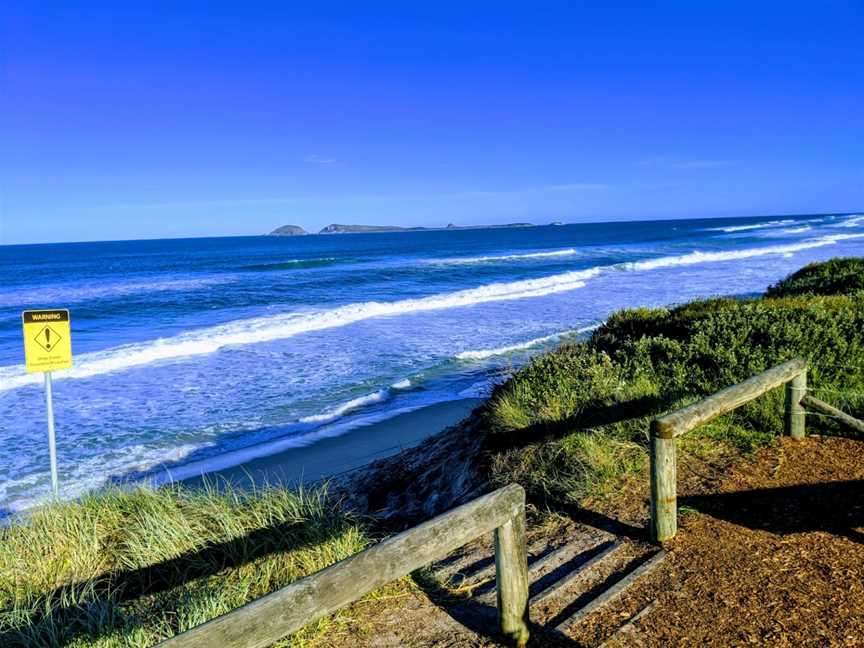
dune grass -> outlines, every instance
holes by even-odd
[[[189,490],[174,486],[157,489],[109,490],[73,502],[49,504],[34,510],[25,518],[0,531],[0,646],[149,646],[233,609],[363,549],[368,542],[361,523],[342,512],[328,497],[325,489],[293,491],[276,487],[245,494],[228,488]],[[298,646],[326,625],[326,620],[282,643]]]
[[[675,409],[794,357],[803,356],[811,362],[809,382],[816,395],[855,415],[864,414],[864,296],[864,259],[838,259],[808,266],[771,288],[770,296],[750,300],[714,299],[698,301],[669,309],[628,309],[616,313],[585,342],[566,345],[531,362],[493,392],[485,417],[493,435],[505,435],[511,440],[506,449],[495,452],[492,461],[493,480],[500,483],[519,481],[535,496],[551,502],[584,503],[595,498],[603,498],[634,485],[644,489],[649,420],[660,413]],[[774,442],[783,425],[783,393],[780,388],[690,433],[680,444],[682,452],[709,453],[724,449],[745,451]],[[832,420],[808,417],[808,428],[830,434],[842,432]]]

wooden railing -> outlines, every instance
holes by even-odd
[[[525,506],[525,493],[521,485],[511,484],[461,506],[384,541],[233,611],[158,644],[162,648],[263,648],[315,621],[361,598],[371,591],[440,559],[480,536],[494,530],[498,617],[500,633],[515,645],[524,646],[528,639],[528,589]]]
[[[802,359],[793,359],[757,375],[741,383],[724,389],[691,405],[656,419],[652,422],[650,440],[651,504],[651,534],[654,541],[662,542],[673,538],[677,532],[677,495],[676,438],[720,415],[727,413],[781,385],[786,385],[785,398],[785,432],[797,440],[805,437],[805,410],[807,382],[807,362]]]

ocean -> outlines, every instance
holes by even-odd
[[[14,246],[0,246],[0,515],[24,509],[49,497],[50,483],[42,378],[24,371],[20,310],[28,308],[68,308],[71,313],[75,367],[53,375],[61,496],[72,497],[109,483],[140,479],[186,478],[205,470],[306,445],[434,403],[486,395],[494,383],[538,353],[566,340],[586,336],[612,312],[623,307],[670,305],[701,297],[753,295],[808,262],[846,255],[864,255],[864,215],[832,215],[715,220],[685,220],[400,233],[158,240]]]

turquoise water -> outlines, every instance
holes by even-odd
[[[565,338],[585,335],[613,311],[626,306],[671,304],[702,296],[753,294],[807,262],[843,255],[864,255],[864,215],[820,215],[722,220],[689,220],[388,234],[200,239],[0,247],[0,493],[0,510],[15,511],[46,497],[50,487],[41,378],[24,373],[19,311],[28,307],[63,307],[71,309],[75,367],[54,375],[59,464],[64,496],[70,497],[113,480],[143,477],[180,478],[342,434],[357,426],[436,402],[485,394],[504,372]]]

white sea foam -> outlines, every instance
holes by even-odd
[[[784,219],[782,220],[768,221],[768,222],[748,225],[721,227],[719,228],[709,228],[710,231],[721,231],[727,233],[731,233],[758,229],[778,227],[795,222],[793,219]]]
[[[695,251],[684,255],[663,257],[621,264],[617,267],[632,271],[644,271],[667,267],[691,265],[712,262],[730,261],[769,255],[786,255],[802,250],[816,248],[834,244],[840,241],[864,236],[855,234],[836,234],[808,240],[798,243],[737,250],[730,250],[714,252]]]
[[[391,386],[392,389],[401,390],[407,389],[412,386],[412,381],[406,378],[393,383]]]
[[[332,409],[320,414],[312,415],[301,418],[299,422],[306,423],[319,423],[330,422],[339,418],[350,412],[362,407],[385,400],[388,396],[388,390],[380,390],[369,394],[352,399]]]
[[[578,253],[576,249],[572,248],[538,252],[521,254],[496,255],[472,257],[462,257],[443,259],[433,259],[426,262],[432,264],[467,264],[488,263],[504,261],[513,261],[539,259],[571,256]]]
[[[161,465],[182,461],[193,453],[212,444],[184,444],[168,447],[137,444],[122,448],[122,453],[115,454],[116,459],[107,459],[104,453],[76,456],[73,473],[67,477],[63,475],[63,487],[61,497],[65,501],[106,485],[110,476],[150,471]],[[47,502],[51,499],[49,478],[44,471],[18,478],[8,479],[0,481],[0,500],[10,512],[19,512]]]
[[[429,405],[467,398],[479,397],[483,394],[465,391],[458,394],[439,394],[431,400],[416,401],[395,408],[364,413],[328,422],[306,433],[273,439],[213,456],[172,467],[170,471],[152,470],[148,479],[155,484],[181,480],[242,464],[254,459],[272,455],[279,452],[308,446],[323,439],[337,437],[352,431],[414,411]],[[491,381],[485,380],[468,389],[474,389],[480,385],[491,386]],[[395,448],[375,452],[378,456]]]
[[[842,222],[837,224],[838,227],[851,228],[864,226],[864,214],[853,214],[855,215],[850,215]]]
[[[480,287],[429,296],[389,302],[367,302],[350,304],[329,310],[293,313],[239,320],[218,326],[200,329],[169,338],[121,346],[79,356],[73,369],[56,372],[55,379],[84,378],[156,363],[212,353],[226,347],[253,344],[289,338],[303,333],[340,327],[372,318],[462,307],[491,302],[524,299],[571,291],[585,286],[585,281],[609,270],[644,271],[668,267],[737,260],[768,255],[787,255],[798,251],[831,245],[840,241],[864,237],[864,234],[833,234],[792,244],[712,252],[695,251],[682,255],[656,258],[557,274],[540,278],[488,284]],[[0,367],[0,392],[38,383],[40,379],[37,374],[26,374],[22,365]]]
[[[586,270],[575,271],[534,279],[489,284],[475,288],[434,295],[428,297],[387,302],[369,302],[350,304],[329,310],[306,313],[293,313],[240,320],[175,336],[142,343],[131,344],[78,356],[74,368],[55,373],[55,379],[84,378],[150,364],[211,353],[228,346],[246,345],[289,338],[303,333],[339,327],[376,317],[397,316],[403,314],[454,308],[499,301],[518,300],[574,290],[583,287],[586,280],[600,273],[599,267]],[[0,367],[0,392],[39,382],[37,374],[26,374],[22,365]]]
[[[243,464],[257,458],[266,457],[288,450],[305,447],[323,439],[338,437],[358,428],[389,419],[402,414],[419,409],[425,405],[416,405],[378,412],[356,418],[350,418],[323,425],[305,434],[279,438],[223,453],[204,459],[194,461],[173,467],[169,470],[152,470],[147,480],[155,484],[186,479]]]
[[[864,234],[834,234],[823,237],[823,239],[832,243],[845,240],[850,240],[855,239],[864,238]]]
[[[532,339],[521,343],[497,348],[462,352],[456,355],[456,358],[462,360],[480,360],[517,351],[525,350],[551,342],[567,336],[575,335],[593,330],[599,327],[599,323],[591,326],[561,332]]]
[[[791,228],[782,229],[782,233],[789,234],[795,234],[804,233],[812,230],[812,226],[801,226],[803,227]]]
[[[468,387],[460,391],[457,395],[461,398],[488,398],[492,391],[496,383],[494,379],[486,379],[474,383]]]

